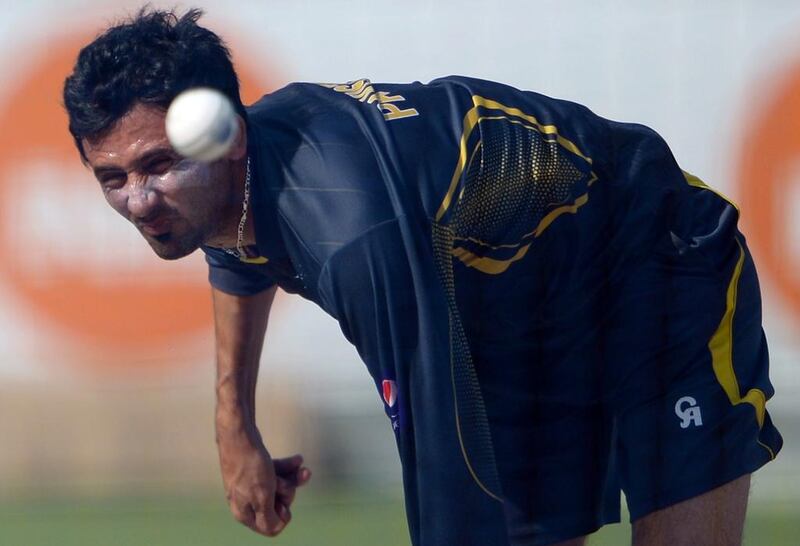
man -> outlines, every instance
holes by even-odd
[[[415,546],[579,544],[604,523],[619,520],[620,489],[626,493],[636,545],[739,545],[751,473],[775,457],[782,442],[764,406],[771,394],[755,269],[737,225],[738,209],[695,177],[680,170],[663,140],[647,127],[604,120],[579,105],[472,78],[448,77],[424,84],[293,84],[244,109],[228,54],[218,36],[197,25],[198,10],[179,17],[169,12],[147,11],[107,31],[82,50],[63,92],[71,131],[84,162],[94,171],[108,203],[138,228],[159,257],[176,260],[202,247],[209,263],[217,341],[217,438],[225,487],[235,518],[262,534],[276,536],[289,521],[295,490],[311,476],[299,458],[272,460],[255,425],[254,390],[268,313],[277,286],[313,301],[338,320],[345,336],[356,346],[384,400],[402,458],[409,530]],[[226,157],[207,165],[181,158],[170,147],[163,128],[166,108],[179,91],[196,86],[219,88],[233,101],[241,120],[237,141]]]

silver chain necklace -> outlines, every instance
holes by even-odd
[[[223,250],[227,253],[239,259],[246,257],[243,247],[244,235],[244,229],[246,224],[250,194],[251,172],[250,158],[248,154],[246,166],[246,173],[244,189],[244,196],[242,204],[242,214],[238,225],[236,249],[224,248]]]

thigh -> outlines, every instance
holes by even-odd
[[[633,546],[692,546],[700,544],[710,546],[737,546],[741,545],[750,481],[750,475],[745,475],[731,482],[697,497],[654,512],[633,522]]]

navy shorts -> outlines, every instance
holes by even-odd
[[[510,545],[521,546],[549,544],[589,533],[620,518],[620,491],[624,491],[632,520],[713,489],[755,470],[774,458],[783,443],[764,406],[774,392],[768,377],[767,346],[761,324],[760,293],[755,269],[743,237],[736,228],[736,211],[729,206],[720,218],[715,236],[686,242],[667,232],[646,258],[620,272],[557,272],[558,264],[537,262],[535,257],[518,263],[516,274],[487,279],[476,274],[472,286],[482,285],[460,299],[485,402],[502,491]],[[563,281],[559,288],[541,279],[556,275]]]

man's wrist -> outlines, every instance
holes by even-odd
[[[248,410],[243,405],[236,403],[224,403],[218,402],[215,417],[215,426],[217,442],[224,441],[236,441],[245,438],[252,442],[261,439],[255,421]]]

